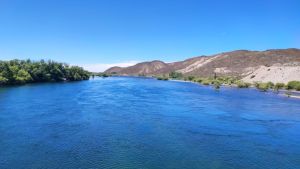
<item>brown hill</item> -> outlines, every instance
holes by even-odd
[[[276,66],[277,69],[283,71],[287,66],[292,67],[300,67],[300,50],[291,48],[292,49],[281,49],[261,51],[257,51],[239,50],[230,52],[226,52],[210,56],[201,56],[188,59],[183,61],[171,63],[165,63],[161,61],[143,62],[126,68],[122,68],[116,71],[118,74],[127,75],[139,75],[137,74],[152,75],[167,74],[173,71],[181,72],[186,75],[191,75],[203,77],[212,76],[216,73],[219,75],[223,75],[245,77],[255,73],[256,70],[263,67],[269,67]],[[112,68],[105,72],[110,73]],[[269,76],[266,72],[264,76]],[[292,72],[294,73],[298,73],[297,71]],[[274,71],[269,71],[273,72],[274,75]],[[299,69],[292,69],[297,70]]]
[[[215,72],[224,75],[242,76],[249,73],[254,70],[261,66],[270,66],[276,64],[281,64],[279,65],[290,63],[300,63],[300,49],[286,49],[284,50],[270,50],[259,52],[261,51],[253,51],[241,50],[230,52],[223,53],[204,58],[184,69],[178,70],[183,73],[188,74],[202,76],[212,76]]]
[[[156,60],[154,61],[148,62],[144,62],[136,64],[137,65],[127,67],[125,68],[120,68],[122,69],[115,67],[111,68],[105,71],[105,73],[110,73],[115,72],[122,75],[154,75],[153,73],[159,70],[168,66],[169,65],[161,61]]]
[[[123,68],[117,66],[113,66],[115,67],[112,67],[106,70],[105,73],[111,73],[109,74],[114,73],[119,73]]]

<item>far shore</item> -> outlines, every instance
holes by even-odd
[[[300,99],[300,91],[292,90],[281,89],[277,91],[270,89],[261,92],[270,92],[277,93],[279,95],[292,98]],[[208,85],[204,85],[200,83],[192,81],[187,80],[175,79],[171,79],[171,78],[165,81],[171,81],[187,83],[193,83],[198,85],[209,86],[213,86],[212,84]],[[156,77],[150,76],[143,76],[125,75],[116,75],[114,76],[123,77],[131,77],[142,78],[146,78],[157,79]],[[223,87],[233,87],[237,88],[239,87],[235,84],[230,85],[222,84],[220,85]],[[257,89],[259,92],[260,90],[253,86],[249,86],[248,88]]]
[[[277,91],[271,90],[270,89],[268,90],[263,92],[269,92],[278,93],[280,95],[288,97],[300,99],[300,91],[293,90],[289,90],[283,89]],[[201,85],[203,84],[196,83],[198,82],[189,81],[174,79],[169,79],[169,81],[183,82],[188,83],[192,83],[196,84]],[[237,85],[233,84],[234,85],[226,85],[222,84],[221,86],[226,87],[233,87],[238,88]],[[248,88],[256,89],[256,87],[252,86],[251,86]],[[212,86],[212,85],[202,85],[205,86]],[[257,90],[259,91],[258,88]]]

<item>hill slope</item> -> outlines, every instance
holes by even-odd
[[[168,66],[169,65],[161,61],[152,61],[150,62],[145,62],[139,63],[133,66],[130,66],[125,68],[115,67],[109,68],[109,69],[104,72],[106,73],[115,73],[123,75],[154,75],[154,71],[155,72]]]
[[[290,80],[300,80],[300,49],[277,49],[275,50],[257,51],[239,50],[230,52],[226,52],[210,56],[201,56],[192,58],[182,61],[171,63],[165,63],[161,61],[143,62],[130,67],[113,69],[115,72],[121,75],[137,75],[141,74],[146,75],[152,75],[167,74],[173,71],[181,72],[185,75],[190,75],[202,77],[209,77],[214,75],[215,73],[219,76],[235,76],[243,78],[246,81],[263,81],[286,82]],[[112,73],[112,68],[104,72],[109,73]]]

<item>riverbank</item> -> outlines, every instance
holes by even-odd
[[[276,93],[283,96],[288,97],[300,99],[300,91],[294,90],[293,90],[291,85],[290,83],[286,84],[280,83],[273,84],[272,82],[265,83],[261,83],[257,82],[253,84],[254,83],[249,83],[236,79],[233,77],[219,77],[215,79],[210,78],[195,78],[187,77],[179,79],[178,78],[160,77],[162,76],[157,77],[151,76],[138,76],[120,75],[116,75],[119,76],[128,77],[147,78],[151,78],[159,80],[168,81],[172,81],[188,83],[192,83],[200,85],[209,86],[213,86],[216,90],[220,90],[220,87],[227,87],[244,88],[248,88],[257,89],[258,91],[265,92],[271,92]],[[298,83],[300,82],[294,81],[291,82],[295,83],[294,82]],[[291,89],[285,89],[289,88]]]
[[[271,92],[276,93],[282,96],[294,98],[300,99],[300,91],[292,90],[288,90],[284,89],[278,90],[271,89],[263,90],[259,89],[256,87],[252,85],[246,88],[248,88],[257,89],[258,91],[265,92]],[[170,81],[180,82],[187,83],[201,84],[202,86],[203,84],[193,81],[190,81],[174,79],[167,79]],[[222,84],[219,86],[226,87],[230,87],[241,88],[237,86],[239,85],[233,84],[230,85],[226,84]],[[203,85],[205,86],[213,86],[213,84],[208,84],[210,85]],[[219,88],[216,89],[219,90]]]

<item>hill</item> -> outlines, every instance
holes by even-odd
[[[266,81],[281,82],[287,82],[293,80],[300,80],[300,49],[289,48],[291,49],[276,49],[261,51],[238,50],[234,51],[221,53],[209,56],[200,56],[177,62],[169,63],[165,63],[161,61],[142,62],[130,67],[120,68],[111,68],[105,71],[105,73],[112,73],[112,69],[116,73],[122,75],[160,75],[167,74],[173,71],[179,72],[187,76],[191,75],[199,77],[209,77],[214,76],[215,72],[219,76],[234,76],[250,82],[257,81],[268,82]]]

